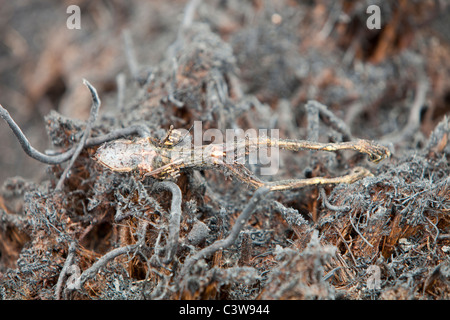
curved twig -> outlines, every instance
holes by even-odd
[[[61,298],[61,294],[63,287],[63,282],[69,268],[73,263],[74,257],[76,250],[77,243],[74,241],[70,243],[68,250],[68,254],[58,279],[55,292],[56,299],[58,300]]]
[[[104,255],[91,266],[82,273],[80,279],[80,283],[82,284],[88,280],[96,275],[102,266],[108,264],[106,263],[121,255],[129,253],[137,248],[138,248],[139,244],[137,243],[131,245],[120,247],[110,251]]]
[[[219,240],[215,242],[209,246],[201,250],[192,256],[187,259],[180,273],[181,278],[190,270],[193,264],[200,259],[209,257],[217,251],[222,250],[229,247],[234,244],[239,235],[241,230],[248,220],[258,204],[266,194],[270,193],[270,188],[262,187],[257,189],[247,205],[237,219],[231,230],[230,234],[224,239]]]
[[[110,251],[104,255],[99,259],[90,267],[83,272],[80,277],[80,283],[81,285],[91,278],[95,276],[102,267],[106,265],[109,261],[114,259],[119,256],[124,254],[128,254],[136,249],[142,247],[145,243],[145,232],[149,223],[145,222],[141,226],[138,241],[134,244],[120,247]]]
[[[13,132],[16,136],[22,148],[26,154],[35,159],[43,163],[50,164],[58,164],[68,160],[74,153],[76,149],[71,149],[65,153],[57,155],[48,155],[44,154],[33,148],[20,128],[14,121],[7,110],[0,104],[0,114],[1,118],[5,120],[8,124]]]
[[[0,117],[5,120],[10,127],[17,138],[22,148],[28,156],[40,162],[51,165],[57,165],[69,160],[76,153],[77,145],[62,153],[50,155],[44,154],[32,147],[30,143],[19,127],[12,118],[7,110],[0,104]],[[112,131],[107,134],[100,136],[86,139],[84,146],[87,147],[91,147],[97,145],[126,136],[136,134],[140,135],[142,137],[149,137],[149,129],[144,125],[135,125],[125,128],[117,129]]]
[[[325,192],[325,189],[321,187],[319,188],[320,196],[322,199],[323,206],[330,210],[335,211],[348,211],[352,208],[351,207],[347,206],[340,206],[332,205],[329,201]]]
[[[86,141],[89,136],[91,132],[92,127],[96,120],[101,103],[96,90],[86,79],[83,79],[83,83],[87,86],[90,91],[92,98],[92,105],[89,118],[83,135],[74,152],[67,167],[65,169],[58,182],[56,186],[55,191],[61,191],[64,181],[67,176],[69,171],[73,165],[76,159],[79,155],[85,146]]]
[[[169,237],[167,246],[168,248],[166,256],[164,263],[169,263],[172,259],[177,250],[178,246],[179,233],[180,227],[181,215],[181,211],[182,195],[181,190],[178,185],[171,181],[164,181],[156,184],[156,188],[163,188],[169,190],[172,194],[171,210],[171,214],[169,222]]]

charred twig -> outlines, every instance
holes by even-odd
[[[347,242],[340,231],[339,230],[336,226],[333,226],[334,230],[336,231],[342,242],[343,242],[347,249],[352,259],[355,266],[358,266],[357,262]]]
[[[420,128],[420,118],[421,114],[426,98],[427,91],[429,86],[428,80],[424,78],[417,83],[416,90],[416,94],[413,102],[410,109],[407,123],[401,131],[390,134],[380,140],[386,142],[395,144],[400,142],[413,136],[416,131]]]
[[[90,114],[84,133],[73,154],[68,165],[65,169],[58,182],[56,186],[55,191],[60,191],[62,188],[65,179],[69,171],[73,165],[76,159],[84,148],[86,141],[89,136],[91,132],[92,127],[96,120],[100,106],[101,102],[99,98],[96,90],[87,80],[83,79],[83,83],[87,86],[90,91],[92,98],[92,105]]]
[[[183,101],[180,101],[175,98],[175,93],[177,85],[177,76],[178,64],[176,59],[175,56],[172,60],[172,79],[168,84],[168,94],[167,99],[173,104],[179,108],[183,107],[184,103]]]
[[[69,268],[73,263],[74,256],[76,251],[76,246],[77,246],[75,241],[73,241],[69,246],[68,250],[68,254],[58,279],[55,292],[55,296],[58,301],[61,297],[61,293],[63,288],[63,283]]]
[[[184,12],[183,17],[181,28],[180,30],[184,29],[182,28],[187,28],[191,26],[193,22],[195,13],[197,8],[201,1],[199,0],[193,0],[189,1],[185,8]]]
[[[123,110],[125,102],[125,93],[126,81],[126,77],[124,73],[121,73],[116,76],[117,94],[117,110]]]
[[[74,147],[62,153],[50,155],[44,154],[32,147],[30,143],[20,128],[11,117],[9,113],[4,107],[0,105],[0,115],[8,124],[17,138],[22,148],[28,156],[40,162],[51,165],[55,165],[60,164],[72,158],[76,151],[77,147]],[[123,137],[135,134],[137,134],[142,137],[147,137],[150,135],[147,127],[143,125],[136,125],[128,127],[114,130],[104,135],[96,137],[88,138],[83,146],[90,147]]]
[[[439,229],[436,224],[433,223],[428,217],[424,215],[424,217],[428,222],[436,231],[436,235],[434,237],[433,243],[435,246],[437,239],[438,241],[439,233],[440,233]]]
[[[342,134],[343,141],[348,141],[352,139],[352,135],[348,127],[343,120],[337,117],[324,105],[314,100],[307,101],[306,107],[309,112],[314,112],[311,110],[317,110],[316,112],[321,116],[328,125],[337,131]],[[309,124],[309,119],[308,122]]]
[[[87,86],[91,93],[93,101],[90,118],[81,141],[78,146],[71,149],[64,153],[56,155],[46,155],[33,148],[20,128],[14,121],[7,110],[0,105],[0,116],[7,122],[11,129],[18,139],[24,151],[31,157],[43,163],[52,164],[59,164],[70,159],[75,159],[81,151],[84,146],[89,142],[87,138],[90,132],[93,121],[95,121],[100,104],[100,100],[95,89],[85,79],[83,83]],[[100,139],[96,140],[100,142]]]
[[[263,187],[256,190],[253,196],[245,208],[236,220],[236,221],[231,230],[230,234],[224,239],[219,240],[215,242],[209,246],[201,250],[195,254],[191,257],[187,259],[180,273],[181,276],[184,276],[196,261],[200,259],[209,257],[217,251],[225,249],[234,244],[239,234],[243,227],[246,223],[255,209],[257,205],[270,190]]]
[[[8,213],[0,208],[0,222],[3,226],[8,225],[12,225],[16,227],[20,230],[24,229],[27,225],[28,221],[27,217],[21,214],[12,214]]]
[[[167,252],[166,257],[164,263],[169,264],[177,250],[178,246],[179,233],[181,216],[181,212],[182,194],[180,188],[174,182],[168,181],[163,181],[156,184],[156,188],[168,189],[172,194],[171,212],[169,222],[169,237],[167,245]]]
[[[150,135],[149,129],[144,125],[135,125],[128,127],[114,130],[107,134],[100,136],[87,139],[85,146],[90,147],[102,144],[109,141],[115,140],[119,138],[127,136],[136,134],[142,137],[149,137]]]
[[[21,146],[25,153],[31,157],[43,163],[52,164],[58,164],[67,161],[75,153],[75,149],[71,149],[71,150],[63,154],[55,155],[48,155],[44,154],[33,148],[24,134],[18,125],[14,121],[7,110],[0,105],[0,116],[7,122],[11,129],[18,139]]]
[[[342,12],[341,6],[339,2],[334,2],[332,7],[330,8],[328,17],[324,25],[318,34],[318,38],[323,41],[323,40],[327,39],[332,32],[334,27],[340,16]]]
[[[132,39],[130,34],[128,30],[124,30],[122,34],[124,42],[126,58],[131,75],[133,79],[139,82],[139,66],[137,61]]]
[[[82,284],[91,278],[95,276],[102,267],[106,265],[109,261],[114,259],[120,255],[127,254],[138,248],[139,244],[133,244],[131,245],[123,246],[110,251],[104,255],[98,260],[89,268],[84,271],[81,275],[80,279],[80,283]]]
[[[336,272],[337,271],[341,269],[342,267],[340,266],[338,266],[336,267],[327,273],[327,274],[322,277],[322,281],[326,281],[332,277]]]
[[[322,199],[323,206],[330,210],[335,211],[346,211],[350,210],[350,207],[348,206],[336,206],[331,204],[327,198],[324,188],[320,188],[319,190],[320,192],[320,196]]]
[[[194,18],[197,8],[200,3],[200,0],[190,0],[187,4],[184,11],[182,21],[177,33],[177,36],[174,42],[169,46],[168,51],[168,56],[174,59],[176,55],[183,46],[184,38],[184,34],[187,29],[191,27],[194,20]]]
[[[308,135],[307,140],[312,141],[318,141],[319,139],[319,108],[317,108],[316,104],[313,103],[313,101],[308,101],[308,102],[305,106],[306,112],[307,110]]]
[[[81,285],[91,278],[95,276],[102,267],[106,265],[109,261],[114,259],[119,256],[124,254],[128,254],[133,251],[141,247],[145,242],[145,233],[148,223],[144,222],[142,225],[140,232],[140,237],[136,243],[131,245],[120,247],[110,251],[104,255],[98,260],[90,267],[83,272],[80,277],[80,283]]]
[[[355,225],[353,222],[353,218],[351,214],[351,212],[349,212],[349,220],[353,228],[353,229],[361,238],[368,246],[373,248],[373,245],[366,239],[365,238],[359,230]]]

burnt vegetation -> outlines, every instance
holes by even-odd
[[[0,20],[11,24],[0,31],[0,88],[23,85],[27,99],[2,89],[2,116],[10,126],[27,124],[24,135],[12,135],[6,123],[0,125],[5,141],[1,158],[3,185],[0,192],[0,298],[5,299],[449,299],[450,263],[450,136],[450,84],[450,49],[448,37],[449,6],[440,1],[378,1],[382,14],[381,30],[366,29],[366,8],[372,1],[217,1],[163,1],[99,2],[79,1],[83,14],[83,30],[77,33],[65,29],[65,15],[57,28],[46,24],[33,30],[48,41],[24,47],[21,39],[31,39],[33,32],[11,22],[33,11],[38,18],[56,14],[48,8],[61,8],[59,1],[31,8],[6,4],[4,12],[12,17]],[[254,128],[280,128],[280,138],[335,143],[364,139],[377,141],[391,150],[391,157],[375,165],[354,151],[280,153],[280,170],[273,180],[344,176],[356,167],[363,167],[373,174],[350,184],[310,186],[281,192],[250,188],[225,170],[183,170],[177,178],[164,180],[111,171],[92,159],[100,144],[123,137],[132,139],[149,135],[161,142],[171,127],[189,129],[195,121],[202,121],[203,129]],[[10,177],[10,172],[26,172],[27,163],[11,161],[10,154],[18,158],[32,157],[47,165],[31,166],[38,173],[29,178]],[[39,152],[47,136],[51,142],[51,153]],[[371,287],[373,265],[381,282]],[[26,62],[34,67],[21,68]]]

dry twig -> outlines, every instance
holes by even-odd
[[[67,176],[69,171],[73,165],[76,159],[79,155],[85,146],[86,141],[90,134],[93,125],[96,120],[101,103],[96,90],[88,81],[84,79],[83,82],[89,89],[92,97],[92,106],[90,114],[84,133],[73,154],[68,165],[65,169],[58,182],[55,188],[55,191],[59,191],[62,189],[64,181]]]
[[[242,229],[248,220],[258,204],[270,191],[269,189],[263,187],[256,190],[253,196],[245,208],[236,220],[235,224],[233,226],[229,235],[224,239],[219,240],[215,242],[209,246],[201,250],[189,258],[184,264],[182,269],[180,273],[180,277],[183,277],[190,269],[194,263],[200,259],[209,257],[217,251],[225,249],[229,247],[234,244]]]
[[[169,222],[169,237],[167,245],[167,253],[165,258],[164,263],[170,263],[177,250],[178,246],[179,232],[180,226],[181,214],[182,194],[180,188],[174,182],[168,181],[163,181],[156,184],[156,189],[168,189],[172,193],[172,197],[171,210]]]

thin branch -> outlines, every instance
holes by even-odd
[[[201,2],[200,0],[191,0],[186,6],[184,11],[183,18],[181,26],[181,30],[189,28],[192,25],[197,8]]]
[[[48,155],[44,154],[33,148],[27,139],[18,125],[14,121],[7,110],[2,106],[0,104],[0,114],[1,118],[7,122],[11,129],[18,139],[18,140],[26,154],[35,159],[43,163],[52,164],[58,164],[68,160],[74,153],[75,149],[63,154],[55,155]]]
[[[131,75],[134,80],[139,81],[139,69],[138,64],[135,53],[132,39],[130,34],[128,30],[124,30],[122,33],[123,38],[127,63],[130,70]]]
[[[73,261],[76,249],[76,243],[74,240],[70,245],[68,250],[68,254],[58,279],[55,292],[56,299],[58,300],[61,298],[61,294],[63,286],[63,282],[66,276],[67,272],[69,268],[73,263]]]
[[[169,47],[167,51],[167,56],[170,57],[175,58],[177,54],[182,47],[184,41],[183,37],[186,30],[192,26],[197,8],[201,2],[201,0],[190,0],[185,7],[183,16],[182,21],[178,30],[176,39]]]
[[[150,132],[147,126],[143,125],[135,125],[128,127],[114,130],[104,135],[87,139],[85,146],[90,147],[123,137],[130,135],[136,134],[142,137],[150,137]]]
[[[124,109],[125,101],[125,95],[126,81],[126,77],[124,73],[120,73],[116,76],[117,94],[117,110],[122,110]]]
[[[191,257],[188,258],[183,267],[180,273],[180,277],[182,277],[187,273],[194,263],[200,259],[209,257],[219,250],[222,250],[229,247],[234,244],[240,233],[243,227],[246,223],[255,209],[257,205],[270,191],[270,189],[263,187],[256,190],[253,196],[245,208],[236,220],[235,224],[233,226],[229,235],[224,239],[219,240],[215,242],[209,246],[201,250]]]
[[[417,82],[416,88],[416,94],[413,102],[409,111],[409,115],[407,123],[403,129],[398,132],[392,133],[385,136],[381,139],[381,142],[390,143],[396,144],[406,139],[410,139],[420,127],[420,118],[421,112],[425,103],[426,97],[427,92],[429,87],[429,81],[424,77]]]
[[[335,211],[347,211],[351,209],[349,206],[336,206],[331,204],[327,198],[324,188],[320,188],[319,190],[320,192],[320,196],[322,199],[323,206],[330,210]]]
[[[126,246],[120,247],[110,251],[104,255],[98,260],[89,268],[84,271],[81,275],[80,283],[82,284],[91,278],[95,276],[102,267],[106,265],[109,261],[114,259],[120,255],[127,254],[136,249],[140,244],[133,244]]]
[[[349,220],[352,226],[355,231],[368,246],[372,248],[374,247],[363,235],[355,225],[353,222],[353,217],[351,216],[351,212],[349,212]]]
[[[30,143],[19,127],[12,118],[7,110],[0,104],[0,117],[5,120],[16,136],[22,148],[27,155],[40,162],[51,165],[60,164],[70,159],[74,155],[77,148],[76,146],[62,153],[49,155],[42,153],[34,148]],[[104,135],[92,138],[88,138],[85,143],[85,147],[90,147],[123,137],[130,135],[137,134],[143,137],[147,137],[151,134],[145,125],[135,125],[125,128],[116,129]]]
[[[358,266],[357,262],[347,242],[344,238],[342,234],[337,227],[333,225],[334,230],[335,230],[342,241],[346,247],[352,259],[355,266]]]
[[[319,109],[314,102],[316,101],[308,101],[308,102],[305,106],[305,108],[307,112],[308,133],[307,140],[309,141],[313,141],[317,142],[319,139]]]
[[[81,285],[88,280],[96,275],[100,269],[106,265],[109,261],[114,259],[119,256],[124,254],[128,254],[136,249],[137,249],[144,245],[145,241],[145,234],[148,224],[147,222],[144,222],[141,227],[138,235],[139,237],[137,243],[131,245],[120,247],[110,251],[104,255],[98,260],[89,268],[82,273],[80,277],[80,283]]]
[[[68,165],[65,169],[58,182],[56,186],[55,191],[61,191],[64,181],[68,174],[75,161],[85,146],[86,141],[89,136],[91,132],[92,127],[96,120],[101,103],[96,90],[86,79],[83,79],[83,83],[87,86],[91,94],[92,98],[92,105],[90,114],[84,133],[73,154]]]
[[[322,28],[318,34],[317,38],[321,40],[322,41],[326,40],[332,32],[335,25],[341,15],[342,11],[341,6],[339,2],[334,2],[331,8],[330,8],[327,20]]]
[[[339,118],[324,105],[314,100],[309,100],[306,105],[307,110],[317,109],[321,116],[324,122],[334,129],[342,134],[343,141],[348,141],[352,140],[351,132],[349,128],[343,120]]]
[[[178,185],[173,182],[169,181],[164,181],[156,184],[156,188],[160,190],[160,188],[169,190],[172,194],[171,210],[171,214],[169,222],[169,237],[167,247],[168,247],[166,257],[163,263],[169,263],[173,258],[177,250],[178,246],[179,235],[181,216],[181,211],[182,195],[181,190]]]

